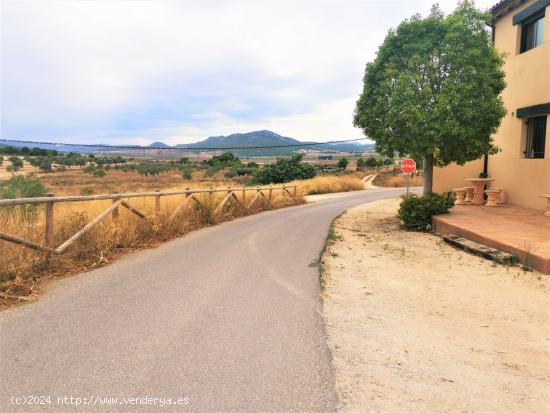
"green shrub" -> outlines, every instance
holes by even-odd
[[[345,170],[347,167],[349,163],[349,160],[345,157],[343,157],[339,159],[337,165],[339,169]]]
[[[220,155],[214,156],[212,158],[205,161],[206,164],[211,167],[220,167],[219,171],[225,167],[240,165],[241,161],[234,154],[229,152],[226,152]]]
[[[402,201],[398,211],[397,216],[406,229],[414,231],[427,231],[431,230],[431,217],[435,215],[447,213],[449,209],[454,206],[454,202],[449,193],[441,194],[434,193],[424,196],[419,196],[415,194],[407,194],[402,196]]]
[[[86,173],[93,175],[93,174],[96,169],[95,165],[93,164],[89,164],[82,170]]]
[[[10,199],[19,198],[27,198],[44,196],[46,189],[35,174],[32,173],[26,176],[22,175],[16,175],[4,182],[0,183],[0,198]],[[19,206],[19,211],[25,216],[29,218],[34,218],[36,215],[38,205],[30,204],[32,205],[23,205]],[[1,207],[0,211],[9,213],[13,211],[14,207]]]
[[[183,168],[182,171],[182,177],[187,180],[192,180],[193,176],[193,170],[190,168]]]
[[[106,176],[107,173],[105,169],[99,168],[93,171],[92,175],[96,177],[102,177]]]
[[[297,179],[309,179],[315,177],[316,173],[315,166],[302,162],[304,154],[296,154],[289,158],[277,158],[275,163],[266,165],[262,168],[256,171],[251,182],[253,184],[259,184],[282,183],[291,181]]]
[[[20,158],[16,156],[12,156],[8,158],[11,163],[11,165],[6,168],[8,172],[12,172],[13,173],[18,171],[22,169],[24,165],[23,160]]]
[[[53,159],[48,157],[41,157],[38,164],[38,167],[41,171],[46,172],[50,172],[52,171],[52,167]]]

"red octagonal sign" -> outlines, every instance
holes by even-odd
[[[404,159],[401,163],[401,171],[406,174],[411,174],[415,172],[416,168],[416,162],[412,159]]]

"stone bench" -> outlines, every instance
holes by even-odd
[[[465,200],[466,203],[470,203],[474,198],[474,193],[475,187],[471,186],[472,187],[464,187],[462,188],[466,191]]]
[[[466,190],[463,188],[454,188],[453,191],[455,195],[455,205],[463,205],[467,202],[465,202]]]
[[[474,187],[460,187],[462,188],[457,188],[453,189],[456,198],[455,205],[469,205],[473,199],[474,197]]]
[[[485,204],[486,207],[497,207],[500,200],[500,196],[501,190],[499,189],[489,189],[484,191],[487,196],[487,200]]]
[[[550,194],[541,194],[543,195],[539,195],[539,197],[545,198],[547,202],[546,210],[544,213],[544,215],[550,217]]]
[[[497,204],[501,204],[505,203],[504,198],[505,198],[504,189],[502,188],[495,187],[493,188],[492,186],[491,190],[498,190],[499,192],[498,200],[496,202]]]

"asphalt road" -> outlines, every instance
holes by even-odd
[[[197,231],[153,249],[128,255],[109,266],[54,283],[38,301],[0,313],[0,412],[33,412],[120,411],[241,412],[335,411],[338,404],[333,378],[330,353],[325,340],[319,284],[319,260],[331,221],[344,210],[358,204],[399,194],[401,188],[350,193],[306,205],[262,213]],[[161,406],[169,398],[179,406]],[[108,397],[119,398],[109,400],[116,405],[102,405]],[[44,404],[29,405],[28,400]]]

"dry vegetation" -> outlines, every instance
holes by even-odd
[[[196,229],[257,212],[271,208],[261,200],[247,213],[235,202],[227,203],[222,212],[213,213],[225,195],[224,193],[204,194],[196,195],[203,205],[191,201],[173,222],[168,219],[177,206],[184,199],[184,195],[178,196],[162,197],[160,214],[155,215],[155,198],[130,198],[129,203],[148,217],[145,222],[124,208],[119,208],[119,216],[115,221],[111,216],[99,224],[86,234],[62,256],[52,256],[4,241],[0,242],[0,289],[4,296],[15,295],[25,296],[38,291],[40,282],[44,279],[90,269],[108,263],[118,254],[136,249],[151,247],[171,238],[182,235]],[[59,245],[80,229],[93,218],[109,207],[111,201],[89,201],[91,202],[61,203],[55,205],[55,246]],[[41,244],[44,238],[45,214],[43,205],[33,210],[24,210],[20,207],[5,209],[0,214],[0,228],[4,231]],[[274,190],[271,202],[274,208],[278,208],[303,203],[303,198],[299,195],[294,199],[278,190]],[[254,195],[255,191],[247,191],[244,202],[248,203]],[[238,195],[242,201],[242,191]],[[4,300],[4,305],[10,304]]]
[[[256,209],[246,212],[232,201],[225,207],[223,213],[214,214],[214,210],[226,193],[218,193],[211,196],[203,194],[197,196],[206,207],[191,202],[171,224],[168,219],[184,196],[161,197],[161,213],[155,215],[155,198],[130,198],[129,203],[150,218],[145,222],[123,207],[119,208],[120,214],[116,221],[109,217],[86,234],[62,256],[52,256],[0,240],[0,292],[4,297],[4,302],[0,301],[0,308],[13,302],[5,297],[14,295],[21,299],[26,296],[34,297],[45,280],[56,277],[87,270],[109,263],[119,254],[137,249],[153,247],[164,241],[205,226],[211,225],[269,208],[267,204],[259,202]],[[75,168],[63,172],[40,174],[40,179],[47,189],[57,196],[148,191],[159,188],[165,191],[174,191],[186,188],[201,189],[212,187],[240,187],[237,182],[223,179],[223,173],[207,179],[196,173],[192,182],[184,180],[181,175],[170,172],[154,176],[143,176],[136,173],[112,170],[104,177],[94,177]],[[55,246],[58,246],[111,205],[111,200],[55,204]],[[320,176],[310,180],[292,182],[287,185],[299,185],[295,201],[287,195],[283,196],[279,190],[273,190],[272,204],[275,209],[304,202],[303,195],[364,189],[360,174],[336,176]],[[0,227],[3,231],[40,244],[44,243],[45,207],[41,205],[34,207],[3,208],[0,212]],[[254,191],[247,191],[244,203],[248,203],[254,195]],[[242,191],[237,194],[242,201]]]
[[[374,185],[382,187],[403,187],[407,186],[407,182],[405,177],[399,172],[394,173],[390,170],[388,170],[379,172],[373,182]],[[423,186],[423,180],[422,176],[414,176],[410,182],[410,186]]]
[[[294,181],[289,184],[294,185],[298,185],[303,196],[310,195],[338,192],[345,192],[365,189],[361,178],[362,174],[352,174],[350,175],[341,175],[319,176],[312,179],[299,181]]]

